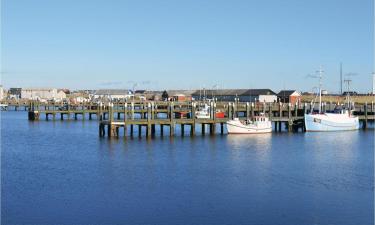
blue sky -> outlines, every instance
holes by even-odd
[[[118,88],[131,88],[136,84],[139,89],[175,89],[210,88],[216,85],[223,88],[258,88],[311,90],[317,81],[306,76],[314,73],[322,64],[325,71],[324,88],[332,92],[339,91],[339,65],[342,61],[344,73],[355,72],[356,76],[351,77],[355,89],[364,92],[371,91],[371,76],[374,64],[374,12],[373,0],[252,0],[216,1],[141,0],[137,1],[113,0],[32,0],[1,0],[1,60],[2,82],[5,87],[53,87],[79,89]]]

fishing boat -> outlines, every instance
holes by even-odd
[[[196,111],[195,116],[198,119],[210,119],[211,117],[211,107],[207,104],[205,104],[204,107],[201,108]],[[215,113],[215,117],[218,118],[223,118],[225,117],[225,113],[223,111],[217,110]]]
[[[319,98],[319,111],[315,113],[313,109],[310,113],[304,115],[305,127],[306,131],[340,131],[359,130],[359,120],[357,116],[352,115],[350,96],[347,95],[347,99],[348,103],[346,109],[344,108],[340,110],[336,113],[328,113],[322,112],[322,103],[321,99],[322,93],[321,89],[322,85],[321,83],[322,77],[323,72],[321,67],[319,71],[319,94],[318,92]],[[312,106],[315,102],[313,99]]]
[[[204,104],[204,107],[201,108],[196,111],[195,115],[197,119],[210,119],[210,106],[209,108],[208,104]]]
[[[268,117],[267,117],[262,113],[261,115],[257,116],[256,116],[251,120],[246,120],[242,121],[238,118],[235,118],[232,120],[227,121],[227,129],[229,134],[251,134],[264,133],[268,133],[272,132],[272,126],[271,122]]]

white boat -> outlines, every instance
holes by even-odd
[[[269,122],[269,118],[263,115],[259,115],[261,116],[257,116],[252,120],[248,120],[242,121],[238,119],[240,118],[235,118],[232,120],[227,121],[227,129],[229,134],[248,134],[267,133],[271,133],[272,131],[272,125],[270,120]]]
[[[348,110],[342,110],[342,112],[340,113],[328,113],[306,114],[305,117],[305,125],[306,131],[339,131],[354,130],[358,130],[359,128],[359,121],[358,117],[352,116]]]
[[[347,96],[348,102],[348,109],[343,109],[338,113],[326,113],[322,112],[321,91],[322,68],[319,71],[319,112],[317,113],[313,112],[313,109],[309,114],[305,114],[304,117],[305,127],[306,131],[340,131],[359,130],[359,121],[358,117],[351,115],[351,106],[349,96]]]
[[[210,119],[210,107],[206,104],[205,103],[204,107],[196,111],[195,116],[198,119]]]

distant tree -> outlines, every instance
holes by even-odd
[[[165,89],[162,94],[162,99],[165,100],[167,99],[168,101],[169,96],[167,91]]]

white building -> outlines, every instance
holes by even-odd
[[[4,89],[2,85],[0,85],[0,100],[3,100],[5,96],[4,95]]]
[[[264,102],[268,103],[277,102],[277,96],[275,95],[259,95],[259,102]]]
[[[25,99],[36,100],[61,100],[65,98],[66,98],[66,94],[62,91],[59,91],[55,88],[23,88],[21,91],[21,98]]]
[[[94,99],[105,98],[105,99],[114,100],[118,100],[129,99],[133,97],[134,95],[131,91],[122,89],[100,89],[102,90],[97,90],[94,94]]]

